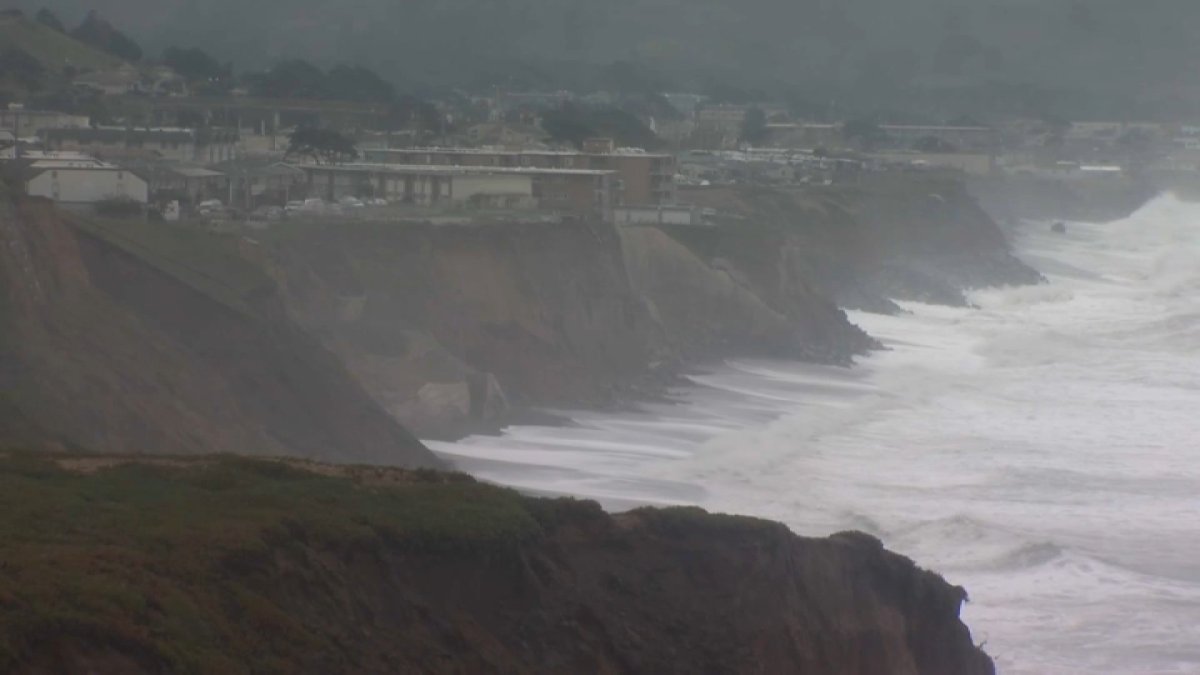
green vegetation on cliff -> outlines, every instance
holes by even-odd
[[[300,672],[303,662],[290,660],[310,650],[340,652],[335,635],[319,634],[273,604],[258,584],[265,580],[255,572],[281,549],[304,545],[324,551],[372,550],[383,545],[413,552],[485,552],[501,547],[512,547],[539,534],[539,525],[523,498],[515,492],[480,484],[462,475],[368,469],[348,470],[357,480],[322,475],[275,461],[226,458],[164,461],[160,464],[125,464],[82,457],[62,461],[34,455],[12,454],[0,460],[0,551],[4,572],[0,577],[0,670],[7,671],[25,662],[44,642],[78,638],[98,650],[107,646],[178,672]],[[384,475],[393,487],[364,485]],[[290,641],[298,646],[294,655],[287,652]]]
[[[803,540],[781,525],[687,509],[645,509],[610,517],[592,502],[530,498],[456,474],[215,457],[158,460],[0,453],[0,671],[20,673],[137,673],[654,672],[807,672],[993,675],[992,663],[974,644],[957,614],[965,593],[862,534]]]
[[[0,50],[12,49],[21,51],[29,55],[48,71],[58,73],[67,68],[104,70],[119,67],[123,62],[119,59],[96,49],[68,35],[39,22],[17,15],[0,16],[0,44],[5,45]]]

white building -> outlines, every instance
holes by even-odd
[[[425,206],[468,206],[513,209],[539,209],[595,214],[607,219],[611,217],[615,172],[602,170],[484,166],[416,165],[358,163],[337,165],[297,165],[308,175],[308,193],[333,202],[345,197],[383,197],[391,202]]]
[[[90,118],[85,115],[79,115],[54,111],[40,110],[31,110],[15,104],[11,104],[6,108],[0,108],[0,129],[19,131],[22,136],[32,136],[37,134],[40,130],[50,128],[86,128],[90,126]]]
[[[48,149],[82,151],[106,159],[125,159],[133,157],[147,159],[160,159],[201,164],[213,164],[233,160],[237,155],[238,133],[232,129],[201,129],[160,127],[152,128],[95,127],[91,128],[68,128],[46,129],[42,134]]]
[[[147,181],[121,167],[90,158],[68,159],[35,159],[22,169],[22,180],[26,193],[31,196],[45,197],[60,203],[71,205],[86,205],[113,199],[125,199],[145,204],[148,200],[149,192]]]
[[[696,207],[689,205],[649,205],[645,206],[618,206],[613,208],[613,222],[619,225],[691,225],[704,224],[701,215]]]

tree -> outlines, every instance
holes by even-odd
[[[40,61],[25,51],[17,48],[10,48],[0,53],[0,78],[8,79],[17,82],[28,90],[38,90],[42,88],[45,70]]]
[[[326,97],[338,100],[371,103],[389,103],[395,99],[396,95],[394,86],[366,67],[346,65],[337,65],[331,69],[325,77],[324,93]]]
[[[125,60],[135,62],[142,58],[143,52],[140,46],[135,42],[112,26],[109,22],[101,18],[95,10],[89,12],[81,24],[70,34],[77,40]]]
[[[319,68],[306,61],[299,59],[293,59],[278,63],[268,71],[249,77],[252,91],[255,95],[272,98],[301,98],[318,99],[327,98],[325,73]]]
[[[397,98],[389,107],[386,119],[386,127],[391,130],[411,129],[430,132],[435,131],[440,131],[444,121],[443,116],[433,104],[413,96],[405,94]]]
[[[569,143],[579,148],[587,138],[602,137],[612,138],[620,145],[651,149],[660,146],[661,142],[653,132],[635,116],[625,111],[609,106],[591,108],[574,104],[566,104],[558,109],[546,112],[542,118],[542,128],[555,141]]]
[[[352,140],[338,132],[329,128],[299,127],[290,137],[285,157],[297,156],[308,157],[319,164],[328,164],[348,161],[358,158],[358,152]]]
[[[661,80],[644,67],[638,64],[623,60],[613,62],[600,69],[599,80],[602,87],[611,91],[624,94],[641,94],[645,95],[656,94],[664,89],[664,85]]]
[[[879,124],[870,119],[863,118],[849,120],[843,125],[842,136],[847,141],[856,143],[864,150],[872,149],[885,140],[887,135]]]
[[[61,33],[66,33],[65,27],[57,15],[51,10],[47,8],[42,8],[36,13],[35,17],[36,21]]]
[[[232,64],[223,65],[203,50],[196,48],[184,49],[177,47],[169,47],[163,52],[162,62],[190,82],[230,83],[232,79]]]
[[[751,107],[746,112],[740,131],[740,141],[752,144],[757,144],[766,140],[768,135],[766,115],[762,109],[757,107]]]

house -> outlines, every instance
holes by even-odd
[[[105,126],[79,129],[46,129],[42,135],[48,149],[84,151],[103,159],[126,158],[160,159],[201,164],[212,164],[234,159],[237,153],[238,133],[233,129],[203,128],[199,129],[163,127],[135,128]]]
[[[129,162],[124,165],[147,179],[151,200],[157,203],[177,200],[185,204],[196,204],[209,199],[225,199],[228,194],[228,177],[222,172],[194,165],[190,165],[160,160],[152,161]]]
[[[146,180],[122,167],[91,158],[73,159],[43,159],[21,160],[17,169],[20,183],[28,195],[45,197],[66,205],[91,205],[108,200],[123,199],[145,204],[148,200],[149,188]]]

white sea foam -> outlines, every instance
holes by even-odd
[[[697,378],[698,386],[680,392],[680,405],[654,405],[632,415],[579,414],[575,428],[519,427],[499,437],[475,437],[456,444],[430,444],[480,477],[520,487],[597,498],[613,509],[644,503],[684,503],[777,519],[808,535],[853,528],[867,531],[971,592],[964,616],[1005,673],[1199,673],[1200,657],[1200,207],[1163,196],[1127,220],[1106,224],[1069,223],[1065,236],[1031,225],[1017,240],[1017,251],[1049,277],[1048,285],[977,291],[970,309],[905,304],[910,314],[892,317],[853,312],[852,319],[890,346],[849,370],[779,362],[735,361]]]

